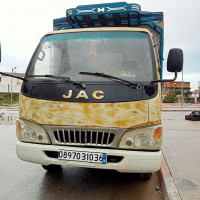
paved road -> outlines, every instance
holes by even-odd
[[[12,108],[8,109],[2,109],[1,107],[0,112],[0,125],[10,125],[15,124],[15,122],[18,117],[18,111],[19,113],[18,109],[10,109]]]
[[[165,111],[167,112],[162,112],[162,120],[170,120],[168,121],[173,120],[184,120],[185,123],[185,115],[187,115],[191,113],[191,111],[179,111],[181,112],[175,111]]]
[[[161,190],[156,187],[160,186],[156,172],[150,180],[145,182],[138,179],[137,175],[131,174],[123,174],[113,171],[99,170],[71,167],[63,167],[63,170],[54,174],[47,172],[39,165],[24,162],[18,159],[15,152],[15,144],[17,140],[15,134],[15,125],[0,125],[0,136],[1,140],[0,151],[0,199],[3,200],[74,200],[96,200],[100,199],[109,200],[140,200],[159,200],[163,199]],[[8,123],[7,121],[9,113],[5,113],[4,117],[3,124],[12,124],[13,121]]]
[[[189,121],[184,119],[185,115],[192,112],[163,112],[163,121],[164,133],[162,150],[169,166],[171,172],[176,185],[182,199],[183,200],[199,200],[200,198],[200,138],[200,121]]]

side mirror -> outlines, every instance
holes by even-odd
[[[167,71],[170,72],[181,72],[183,68],[183,53],[182,49],[174,48],[172,50],[171,48],[168,55],[167,64]]]
[[[172,79],[167,79],[155,80],[151,81],[151,85],[152,84],[159,82],[171,82],[175,81],[177,77],[177,73],[182,71],[183,69],[183,53],[182,49],[174,48],[172,50],[171,48],[168,55],[167,64],[167,71],[170,72],[174,72],[175,74],[174,78]]]

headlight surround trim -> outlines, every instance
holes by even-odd
[[[37,124],[33,122],[27,120],[21,119],[17,119],[16,122],[16,135],[19,141],[31,143],[48,144],[50,144],[51,143],[47,132],[44,128]]]
[[[120,149],[145,150],[156,150],[160,149],[162,142],[162,127],[159,123],[159,125],[154,125],[138,128],[126,131],[121,138],[121,139],[118,146]],[[129,147],[126,143],[127,140],[132,140],[133,142],[134,143],[130,146]],[[160,139],[155,136],[155,134],[158,129],[160,132]]]

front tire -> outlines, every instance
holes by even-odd
[[[139,176],[140,179],[143,180],[148,180],[152,177],[152,173],[140,173]]]
[[[47,165],[42,165],[43,169],[44,169],[48,171],[58,171],[62,170],[62,169],[61,165],[54,165],[53,164],[46,166]]]

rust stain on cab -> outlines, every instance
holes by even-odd
[[[143,124],[148,122],[148,101],[142,101],[140,102],[142,109],[138,110],[138,109],[135,105],[136,102],[114,103],[83,103],[65,102],[51,101],[32,98],[21,96],[26,105],[26,112],[22,115],[20,114],[20,117],[33,121],[40,124],[59,125],[82,126],[107,127],[111,127],[128,128],[139,124]],[[20,107],[20,113],[23,113],[22,110],[24,110],[24,103],[22,103]]]
[[[161,123],[161,86],[159,83],[158,88],[158,95],[154,98],[149,100],[149,124],[152,124]]]
[[[20,94],[20,117],[29,120],[33,121],[37,123],[42,124],[69,126],[76,126],[99,127],[110,127],[123,128],[138,127],[154,123],[159,121],[160,116],[158,106],[152,105],[159,102],[159,97],[152,99],[151,104],[152,108],[149,114],[149,100],[146,100],[134,102],[106,103],[88,103],[66,102],[53,101],[37,99],[26,97]]]
[[[26,97],[24,97],[24,96],[20,94],[19,97],[19,109],[20,107],[19,112],[19,116],[21,116],[23,118],[27,117],[26,116]]]

